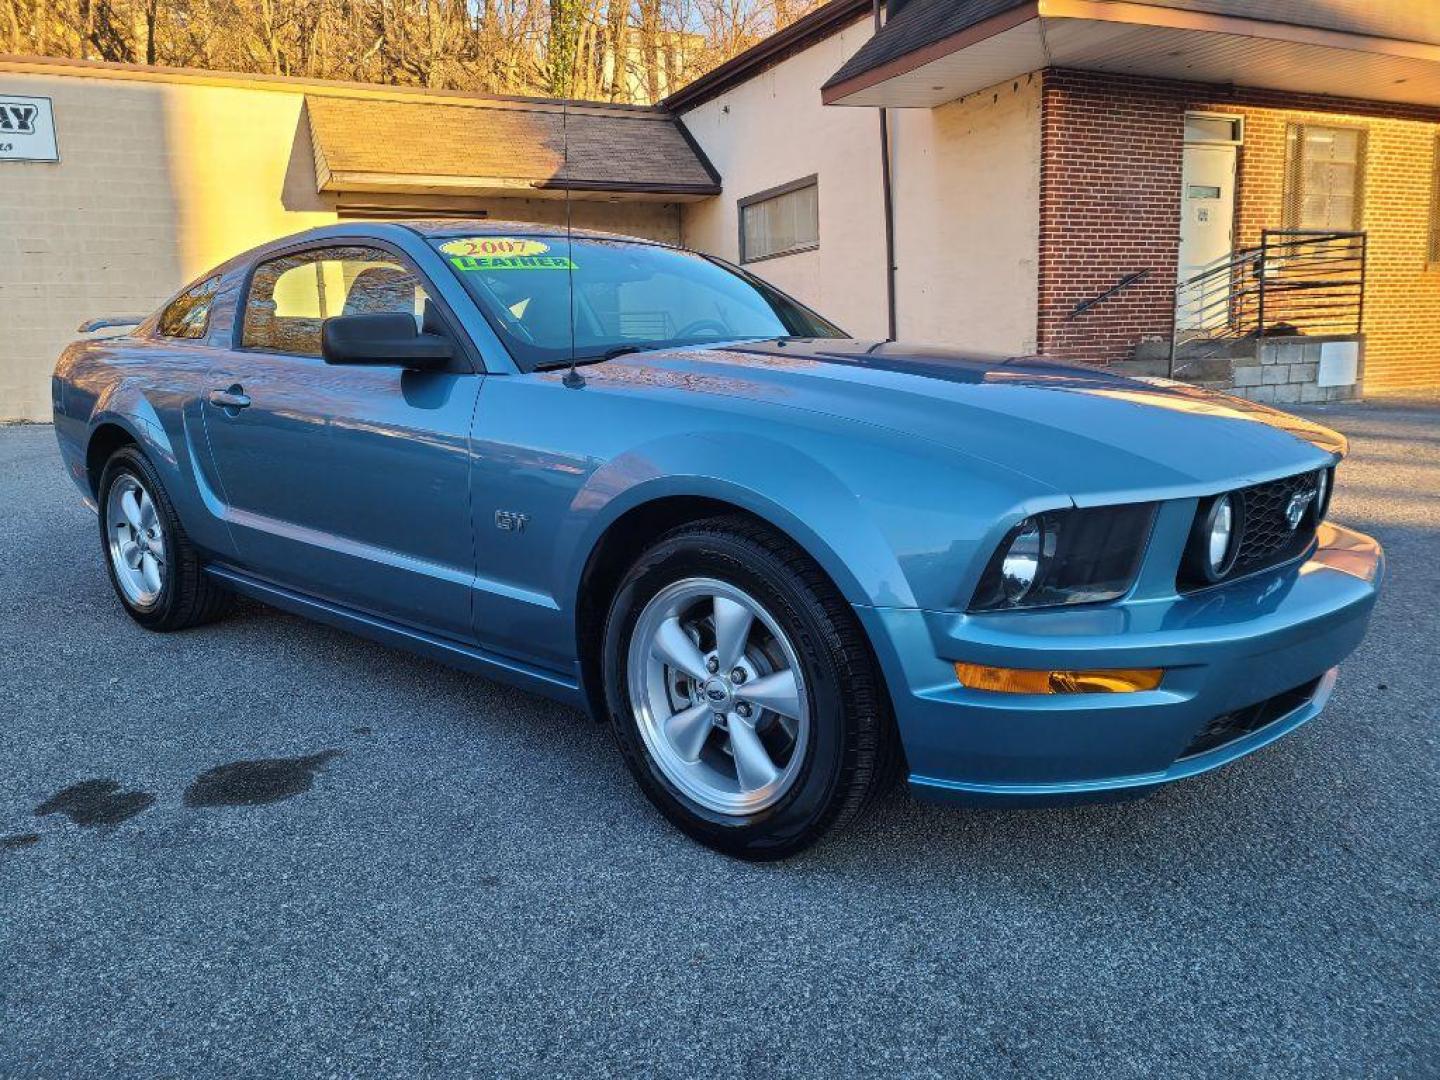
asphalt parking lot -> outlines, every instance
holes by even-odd
[[[1353,437],[1332,513],[1383,540],[1392,571],[1368,641],[1345,668],[1328,712],[1287,739],[1228,768],[1125,806],[1033,812],[959,812],[927,807],[899,792],[844,835],[787,864],[750,866],[708,853],[666,826],[633,787],[603,731],[568,709],[257,606],[201,631],[157,637],[132,625],[110,594],[89,514],[62,473],[49,427],[0,428],[0,494],[7,552],[0,579],[0,1077],[646,1075],[1357,1076],[1440,1076],[1440,694],[1440,399],[1428,406],[1356,405],[1313,414]]]

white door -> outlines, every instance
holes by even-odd
[[[1232,145],[1186,145],[1183,152],[1182,205],[1179,281],[1181,285],[1207,270],[1227,263],[1233,251],[1233,237],[1237,148]],[[1181,329],[1208,329],[1224,325],[1228,315],[1229,276],[1222,272],[1213,275],[1203,287],[1181,288],[1177,316]]]

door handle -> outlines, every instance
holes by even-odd
[[[226,389],[212,389],[209,394],[209,402],[218,407],[228,410],[238,410],[248,407],[251,403],[249,396],[243,393],[243,389],[238,383]]]

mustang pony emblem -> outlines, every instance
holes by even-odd
[[[1309,506],[1318,494],[1314,488],[1308,490],[1295,492],[1287,502],[1284,513],[1289,528],[1292,532],[1299,526]]]

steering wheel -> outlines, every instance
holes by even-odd
[[[680,329],[675,336],[679,339],[687,339],[704,330],[712,330],[716,336],[722,338],[732,336],[733,332],[726,326],[716,319],[697,319]]]

